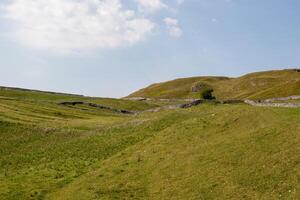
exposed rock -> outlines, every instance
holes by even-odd
[[[207,85],[202,83],[199,83],[195,84],[193,87],[192,85],[191,91],[195,93],[198,92],[199,92],[205,88],[207,87]]]
[[[180,108],[188,108],[199,105],[200,104],[204,103],[204,100],[198,100],[194,101],[190,103],[180,105]]]
[[[156,101],[169,102],[175,102],[179,101],[192,102],[198,100],[196,99],[155,99]]]
[[[242,100],[224,100],[226,101],[221,101],[222,104],[235,104],[244,103],[244,101]]]
[[[262,101],[245,100],[244,102],[248,104],[253,106],[264,107],[278,107],[295,108],[300,108],[300,103],[273,103]]]
[[[125,100],[138,101],[145,101],[150,100],[152,99],[141,97],[127,97],[129,98],[124,98]]]
[[[81,105],[87,105],[91,107],[107,110],[111,110],[109,111],[125,114],[136,114],[136,112],[127,110],[117,109],[106,106],[100,105],[99,104],[84,102],[79,101],[75,102],[64,102],[58,103],[61,105],[68,106],[72,105],[70,106]]]
[[[300,99],[300,95],[294,95],[296,96],[283,97],[277,98],[273,98],[264,100],[264,102],[268,102],[281,101],[292,100],[296,100]]]
[[[184,109],[189,108],[195,106],[196,106],[205,102],[205,100],[195,100],[190,103],[182,104],[172,105],[162,106],[157,108],[151,109],[144,111],[142,112],[158,112],[164,110],[168,110],[181,109],[179,108]]]
[[[78,102],[63,102],[59,103],[59,104],[67,106],[68,105],[73,105],[71,106],[86,104],[83,102],[76,101]]]

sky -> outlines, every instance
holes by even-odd
[[[251,72],[258,71],[300,67],[300,0],[162,0],[0,0],[0,85],[79,94],[90,96],[113,97],[123,97],[134,91],[156,82],[160,82],[182,77],[216,75],[235,77]]]

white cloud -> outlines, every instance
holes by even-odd
[[[127,10],[123,8],[120,0],[13,0],[8,4],[3,6],[2,10],[5,18],[13,21],[15,26],[12,35],[21,43],[30,47],[42,49],[49,49],[55,51],[68,53],[79,50],[89,50],[97,48],[112,48],[121,46],[134,44],[141,41],[151,32],[155,25],[152,21],[139,16],[132,10]],[[153,7],[162,6],[162,4],[148,4]]]
[[[167,8],[169,7],[160,0],[135,0],[138,4],[140,11],[149,13],[153,13],[162,9]]]
[[[178,24],[178,20],[173,18],[168,17],[164,19],[165,24],[169,26],[177,26]]]
[[[166,24],[168,30],[168,34],[172,37],[177,38],[181,37],[183,33],[182,29],[180,28],[178,24],[178,20],[173,18],[168,17],[164,19],[164,23]]]
[[[212,17],[211,22],[215,23],[219,21],[215,18],[213,18]]]
[[[178,38],[182,36],[183,32],[181,29],[182,28],[176,27],[170,27],[169,30],[169,34],[171,37]]]
[[[177,0],[177,4],[180,5],[184,3],[186,1],[184,0]]]

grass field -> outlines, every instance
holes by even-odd
[[[79,101],[92,102],[115,108],[141,111],[157,107],[155,102],[139,102],[36,92],[1,88],[0,97],[0,200],[27,199],[68,199],[72,200],[105,199],[245,199],[300,199],[300,109],[284,108],[260,108],[241,104],[233,105],[217,105],[209,103],[188,109],[167,110],[159,112],[134,115],[127,115],[83,105],[65,106],[58,104],[63,101]]]

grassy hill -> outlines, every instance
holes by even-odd
[[[214,94],[219,100],[236,99],[262,99],[278,97],[283,97],[293,95],[300,95],[300,71],[295,69],[290,70],[270,71],[249,74],[238,78],[216,77],[197,77],[178,79],[162,83],[154,84],[146,88],[140,90],[128,96],[131,97],[140,97],[168,99],[177,98],[199,98],[199,92],[192,92],[193,86],[200,85],[208,86],[214,89]]]
[[[54,200],[61,199],[65,200],[114,199],[257,199],[300,199],[300,108],[263,108],[240,104],[235,105],[205,104],[187,109],[164,110],[152,113],[148,112],[132,115],[84,105],[62,105],[61,102],[83,101],[119,109],[143,111],[167,104],[153,101],[141,102],[115,99],[94,98],[74,95],[44,92],[2,87],[0,91],[0,200],[36,200],[45,199]],[[212,84],[229,79],[228,78],[205,78],[207,83]],[[268,96],[282,90],[279,86],[277,90],[265,90],[264,96]],[[288,76],[291,71],[284,71]],[[244,77],[246,81],[250,77]]]
[[[300,136],[300,110],[282,109],[256,108],[242,105],[228,106],[220,106],[206,105],[183,111],[171,111],[163,113],[139,117],[140,120],[147,118],[149,121],[133,130],[137,132],[151,136],[130,147],[103,161],[98,163],[98,168],[80,177],[65,187],[48,195],[46,199],[62,199],[66,200],[87,199],[197,199],[300,199],[299,185],[300,171],[300,156],[299,152]]]
[[[52,93],[2,87],[0,90],[0,199],[43,199],[46,193],[61,187],[75,179],[77,177],[91,170],[95,164],[140,141],[147,137],[147,134],[140,135],[135,132],[122,132],[123,127],[130,127],[134,122],[133,117],[108,110],[95,108],[84,105],[65,106],[58,103],[68,101],[80,101],[91,102],[119,109],[139,110],[140,111],[157,107],[156,105],[143,102],[135,102],[123,100],[113,99],[94,98],[75,95]]]

